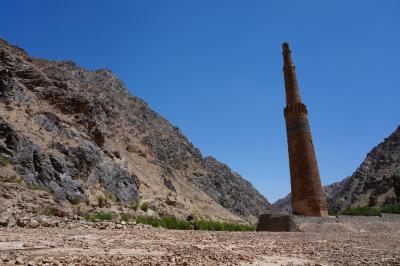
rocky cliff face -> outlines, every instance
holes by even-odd
[[[42,188],[50,191],[58,202],[68,202],[96,205],[99,193],[118,202],[126,202],[149,201],[156,212],[183,215],[193,213],[206,217],[229,220],[239,220],[255,221],[259,214],[268,211],[270,204],[252,185],[226,166],[212,158],[204,158],[198,149],[194,147],[181,131],[155,112],[142,100],[131,95],[122,82],[107,70],[88,71],[69,61],[57,62],[29,57],[23,50],[0,39],[0,158],[11,165],[9,170],[4,170],[6,163],[2,166],[3,176],[14,171],[16,176],[29,187]]]
[[[392,134],[381,143],[369,152],[366,158],[356,171],[352,175],[341,182],[333,184],[329,186],[330,192],[328,199],[328,203],[331,209],[337,211],[347,207],[364,206],[382,206],[387,199],[395,196],[394,189],[393,174],[399,169],[400,163],[400,126]]]
[[[254,216],[257,218],[261,214],[267,212],[269,208],[269,204],[267,204],[265,199],[251,184],[251,183],[245,180],[238,174],[234,172],[226,165],[218,161],[212,157],[206,157],[204,160],[205,164],[204,167],[208,170],[206,175],[195,175],[192,178],[192,182],[199,186],[203,190],[207,192],[207,194],[224,207],[243,217]]]
[[[340,182],[334,183],[324,188],[326,194],[328,207],[332,211],[339,211],[349,207],[364,206],[382,206],[386,200],[395,197],[393,177],[394,173],[399,170],[400,164],[400,126],[392,134],[381,143],[370,151],[366,158],[354,173]],[[276,202],[271,206],[274,211],[287,212],[291,210],[290,205],[290,194],[288,196]]]

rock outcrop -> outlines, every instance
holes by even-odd
[[[208,176],[194,176],[192,181],[201,188],[212,198],[224,207],[243,217],[256,216],[256,217],[268,211],[269,204],[266,204],[265,199],[251,184],[251,183],[245,180],[238,174],[232,171],[227,165],[222,163],[211,157],[205,157],[205,166],[208,171]]]
[[[204,158],[199,150],[185,137],[181,131],[155,112],[142,100],[130,94],[122,82],[109,70],[88,71],[69,61],[49,61],[31,57],[22,49],[0,39],[0,156],[10,162],[17,176],[29,187],[41,188],[50,191],[58,202],[93,202],[99,192],[117,202],[129,202],[149,201],[155,212],[183,215],[193,214],[222,220],[255,221],[260,213],[268,211],[269,203],[261,194],[239,175],[233,172],[225,165],[211,158]],[[177,199],[177,203],[173,205],[164,203],[169,195]]]

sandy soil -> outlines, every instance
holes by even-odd
[[[184,231],[144,228],[107,229],[81,228],[68,229],[58,228],[42,228],[32,229],[15,227],[0,230],[0,265],[12,264],[33,265],[208,265],[362,265],[400,265],[400,232],[380,233],[375,234],[363,233],[277,233]]]

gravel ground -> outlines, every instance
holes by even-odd
[[[40,228],[32,229],[15,227],[0,229],[0,265],[12,265],[16,264],[27,265],[343,265],[400,265],[400,231],[387,233],[321,233],[301,232],[295,233],[217,232],[195,231],[180,231],[137,227],[120,229],[114,229],[76,228],[72,229],[60,228]]]

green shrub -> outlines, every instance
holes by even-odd
[[[100,220],[101,221],[108,221],[113,219],[113,214],[109,212],[100,212],[96,214],[96,218]]]
[[[122,213],[120,216],[121,220],[127,222],[133,218],[132,216],[126,213]]]
[[[191,229],[191,225],[190,222],[183,220],[176,219],[175,217],[170,216],[166,216],[159,219],[151,216],[138,216],[136,219],[136,223],[141,224],[147,224],[151,225],[155,227],[161,227],[169,229],[186,230]]]
[[[4,167],[12,163],[11,162],[8,158],[7,158],[1,155],[0,156],[0,167]]]
[[[82,200],[78,197],[75,197],[69,200],[72,205],[79,205],[81,201]]]
[[[140,205],[142,206],[140,207],[142,211],[147,212],[147,211],[149,208],[149,202],[144,202]]]
[[[161,220],[162,221],[161,226],[168,229],[189,230],[190,228],[191,230],[191,226],[190,222],[183,220],[176,219],[175,217],[169,216],[165,216],[167,217],[162,217]]]
[[[155,227],[158,227],[160,224],[160,219],[155,218],[150,216],[141,216],[143,215],[136,217],[136,223],[139,224],[147,224],[151,225]]]
[[[220,222],[209,220],[196,220],[194,223],[194,229],[197,230],[219,231],[255,231],[255,226],[251,225],[240,224],[236,223]]]
[[[186,230],[192,229],[192,224],[185,220],[181,220],[171,216],[162,217],[160,219],[149,216],[138,216],[135,221],[139,224],[147,224],[151,225],[155,227],[161,227],[169,229]],[[193,227],[194,230],[222,231],[255,231],[255,226],[249,225],[239,224],[235,223],[219,222],[208,220],[198,220],[194,222]]]
[[[373,207],[358,207],[354,208],[349,208],[343,211],[339,212],[340,215],[344,215],[361,216],[380,216],[381,214],[381,212],[379,208]]]
[[[104,221],[108,221],[113,219],[113,214],[109,212],[101,212],[97,213],[86,213],[84,216],[85,220],[92,222],[96,221],[97,220]]]
[[[133,202],[133,204],[132,202],[130,206],[129,204],[129,208],[133,209],[133,210],[137,211],[139,207],[139,203],[137,202]]]
[[[95,214],[87,213],[84,215],[85,220],[90,222],[94,222],[95,218]]]
[[[396,214],[400,214],[400,203],[396,203],[398,204],[388,204],[383,206],[381,210],[382,213],[389,213]]]

